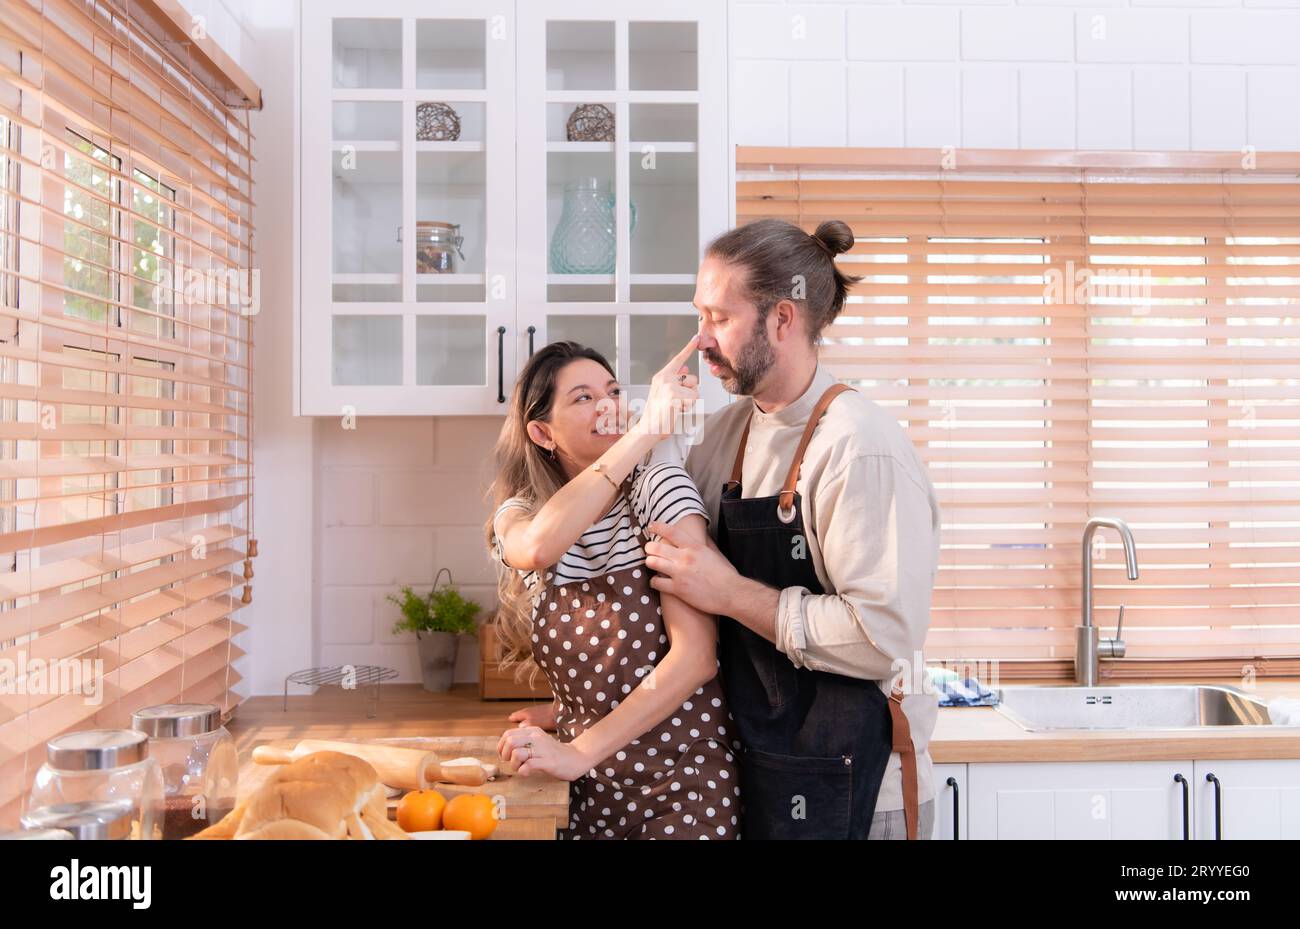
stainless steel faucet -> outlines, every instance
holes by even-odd
[[[1139,577],[1134,542],[1130,529],[1124,521],[1116,518],[1094,517],[1087,522],[1083,533],[1082,572],[1082,601],[1081,624],[1076,626],[1075,685],[1094,686],[1098,683],[1098,665],[1100,657],[1121,658],[1125,656],[1125,643],[1121,637],[1124,606],[1120,607],[1116,636],[1112,639],[1099,639],[1099,629],[1093,623],[1092,596],[1092,538],[1098,528],[1109,527],[1119,532],[1124,548],[1128,579],[1135,580]]]

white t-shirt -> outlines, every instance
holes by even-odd
[[[558,563],[547,571],[544,579],[535,571],[517,569],[524,579],[525,586],[535,599],[548,583],[564,583],[592,578],[644,564],[645,558],[641,537],[635,535],[627,498],[620,492],[606,514],[584,532]],[[670,526],[693,513],[709,518],[699,493],[683,466],[675,461],[652,461],[634,468],[630,493],[640,525],[644,527],[656,520]],[[501,504],[494,514],[494,523],[506,509],[513,507],[528,508],[522,500],[512,497]],[[508,568],[499,541],[494,532],[492,556]]]

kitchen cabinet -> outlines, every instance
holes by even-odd
[[[967,766],[969,809],[967,817],[970,839],[1183,839],[1184,823],[1191,834],[1194,786],[1188,783],[1188,807],[1184,815],[1184,785],[1174,778],[1194,779],[1193,761],[1169,761],[1098,763],[1045,763],[971,764]]]
[[[573,339],[605,352],[632,400],[644,395],[650,376],[695,333],[694,280],[702,248],[731,223],[731,168],[728,139],[725,0],[663,0],[611,4],[580,0],[469,2],[465,0],[317,0],[301,5],[297,209],[300,306],[296,318],[296,411],[305,415],[476,415],[504,413],[514,380],[532,351],[552,340]],[[701,372],[701,413],[715,409],[729,398],[707,371]],[[460,237],[447,247],[429,238],[435,233]]]
[[[1226,760],[1222,761],[1196,761],[1193,770],[1195,797],[1195,835],[1197,839],[1300,839],[1300,760]]]
[[[933,769],[935,792],[935,811],[932,839],[966,839],[968,835],[967,811],[969,803],[967,791],[967,764],[934,764]]]

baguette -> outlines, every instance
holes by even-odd
[[[373,766],[357,757],[341,753],[325,751],[311,754],[280,768],[256,791],[220,821],[195,835],[195,839],[229,838],[237,840],[292,839],[396,838],[392,831],[374,827],[380,817],[386,822],[386,793]]]

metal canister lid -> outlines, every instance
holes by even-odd
[[[15,840],[71,840],[75,838],[72,832],[59,828],[33,828],[27,829],[0,832],[0,841]]]
[[[49,805],[29,812],[23,818],[24,825],[36,829],[55,829],[68,831],[76,839],[100,840],[105,839],[116,840],[129,838],[132,825],[132,806],[127,802],[83,801]]]
[[[221,726],[221,708],[215,704],[193,703],[165,704],[143,708],[132,713],[132,729],[153,738],[175,738],[200,735],[212,732]]]
[[[146,734],[126,729],[100,729],[73,732],[54,737],[47,742],[47,756],[50,766],[60,770],[75,771],[109,769],[139,762],[145,759],[148,753]]]

